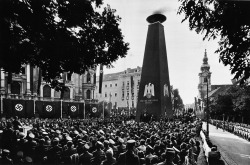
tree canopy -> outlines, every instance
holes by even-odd
[[[113,62],[120,58],[125,57],[128,50],[128,43],[124,42],[122,33],[119,27],[120,17],[115,14],[116,10],[112,8],[108,5],[104,7],[102,0],[15,0],[11,1],[7,0],[0,0],[0,67],[3,67],[5,71],[19,73],[22,65],[27,64],[41,68],[44,80],[50,82],[64,72],[75,73],[81,74],[90,68],[95,68],[98,64],[102,64],[111,67]]]
[[[212,100],[210,104],[211,110],[211,116],[215,118],[219,117],[222,118],[223,114],[224,114],[231,117],[231,120],[242,122],[242,117],[244,117],[247,122],[250,120],[250,113],[249,109],[250,105],[250,86],[231,86],[227,91],[226,93],[219,95]]]
[[[250,76],[250,57],[249,59],[250,51],[250,10],[250,1],[237,1],[215,0],[179,0],[181,4],[178,11],[178,14],[184,14],[184,19],[181,21],[188,21],[189,23],[190,30],[194,30],[198,33],[202,33],[204,35],[204,39],[214,39],[218,37],[220,38],[218,48],[215,52],[219,54],[219,58],[223,63],[225,65],[229,65],[232,74],[234,74],[234,78],[240,80],[242,85]]]

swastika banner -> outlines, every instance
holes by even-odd
[[[74,118],[79,117],[79,104],[75,103],[69,103],[68,106],[68,112],[70,115],[70,116]]]
[[[21,118],[27,117],[26,116],[26,107],[25,100],[17,99],[12,99],[11,103],[12,105],[12,109],[13,115],[17,116]]]
[[[41,115],[47,118],[54,118],[56,115],[55,102],[44,101],[43,104],[43,115]]]

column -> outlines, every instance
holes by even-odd
[[[69,87],[70,91],[70,99],[73,99],[73,87]]]
[[[1,74],[0,72],[1,76],[1,89],[0,89],[2,93],[4,92],[5,94],[5,73],[3,69],[1,67]]]
[[[51,89],[51,98],[54,98],[54,95],[55,91],[52,87]]]
[[[83,75],[80,75],[80,77],[79,84],[80,82],[79,91],[79,95],[82,95],[82,88],[83,84],[82,86],[83,82]]]
[[[26,90],[26,94],[29,95],[31,94],[30,87],[30,64],[26,64],[28,65],[25,67],[27,67],[26,78],[27,85]]]
[[[41,83],[40,90],[40,96],[43,97],[43,85]]]

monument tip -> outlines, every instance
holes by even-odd
[[[146,20],[150,23],[154,23],[157,22],[164,23],[162,22],[166,21],[166,16],[162,14],[160,14],[156,13],[158,14],[153,14],[149,16],[148,16]]]

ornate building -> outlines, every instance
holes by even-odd
[[[1,69],[1,75],[0,73],[1,79],[1,95],[7,98],[12,98],[21,99],[23,98],[49,100],[60,100],[61,92],[55,90],[51,88],[49,84],[42,80],[41,83],[40,88],[38,91],[39,68],[35,67],[31,67],[30,65],[24,65],[21,72],[18,74],[12,74],[12,79],[8,78],[8,74]],[[76,74],[62,73],[63,79],[59,80],[65,83],[66,88],[63,96],[63,100],[74,101],[79,101],[83,100],[88,102],[89,101],[93,102],[94,97],[95,81],[95,68],[82,75]]]
[[[199,92],[198,94],[198,98],[202,100],[205,98],[206,98],[207,92],[208,94],[211,90],[211,78],[210,65],[208,63],[208,59],[206,49],[205,51],[203,60],[203,64],[201,66],[201,72],[199,73],[199,77],[198,92]],[[207,91],[208,88],[208,93]]]

